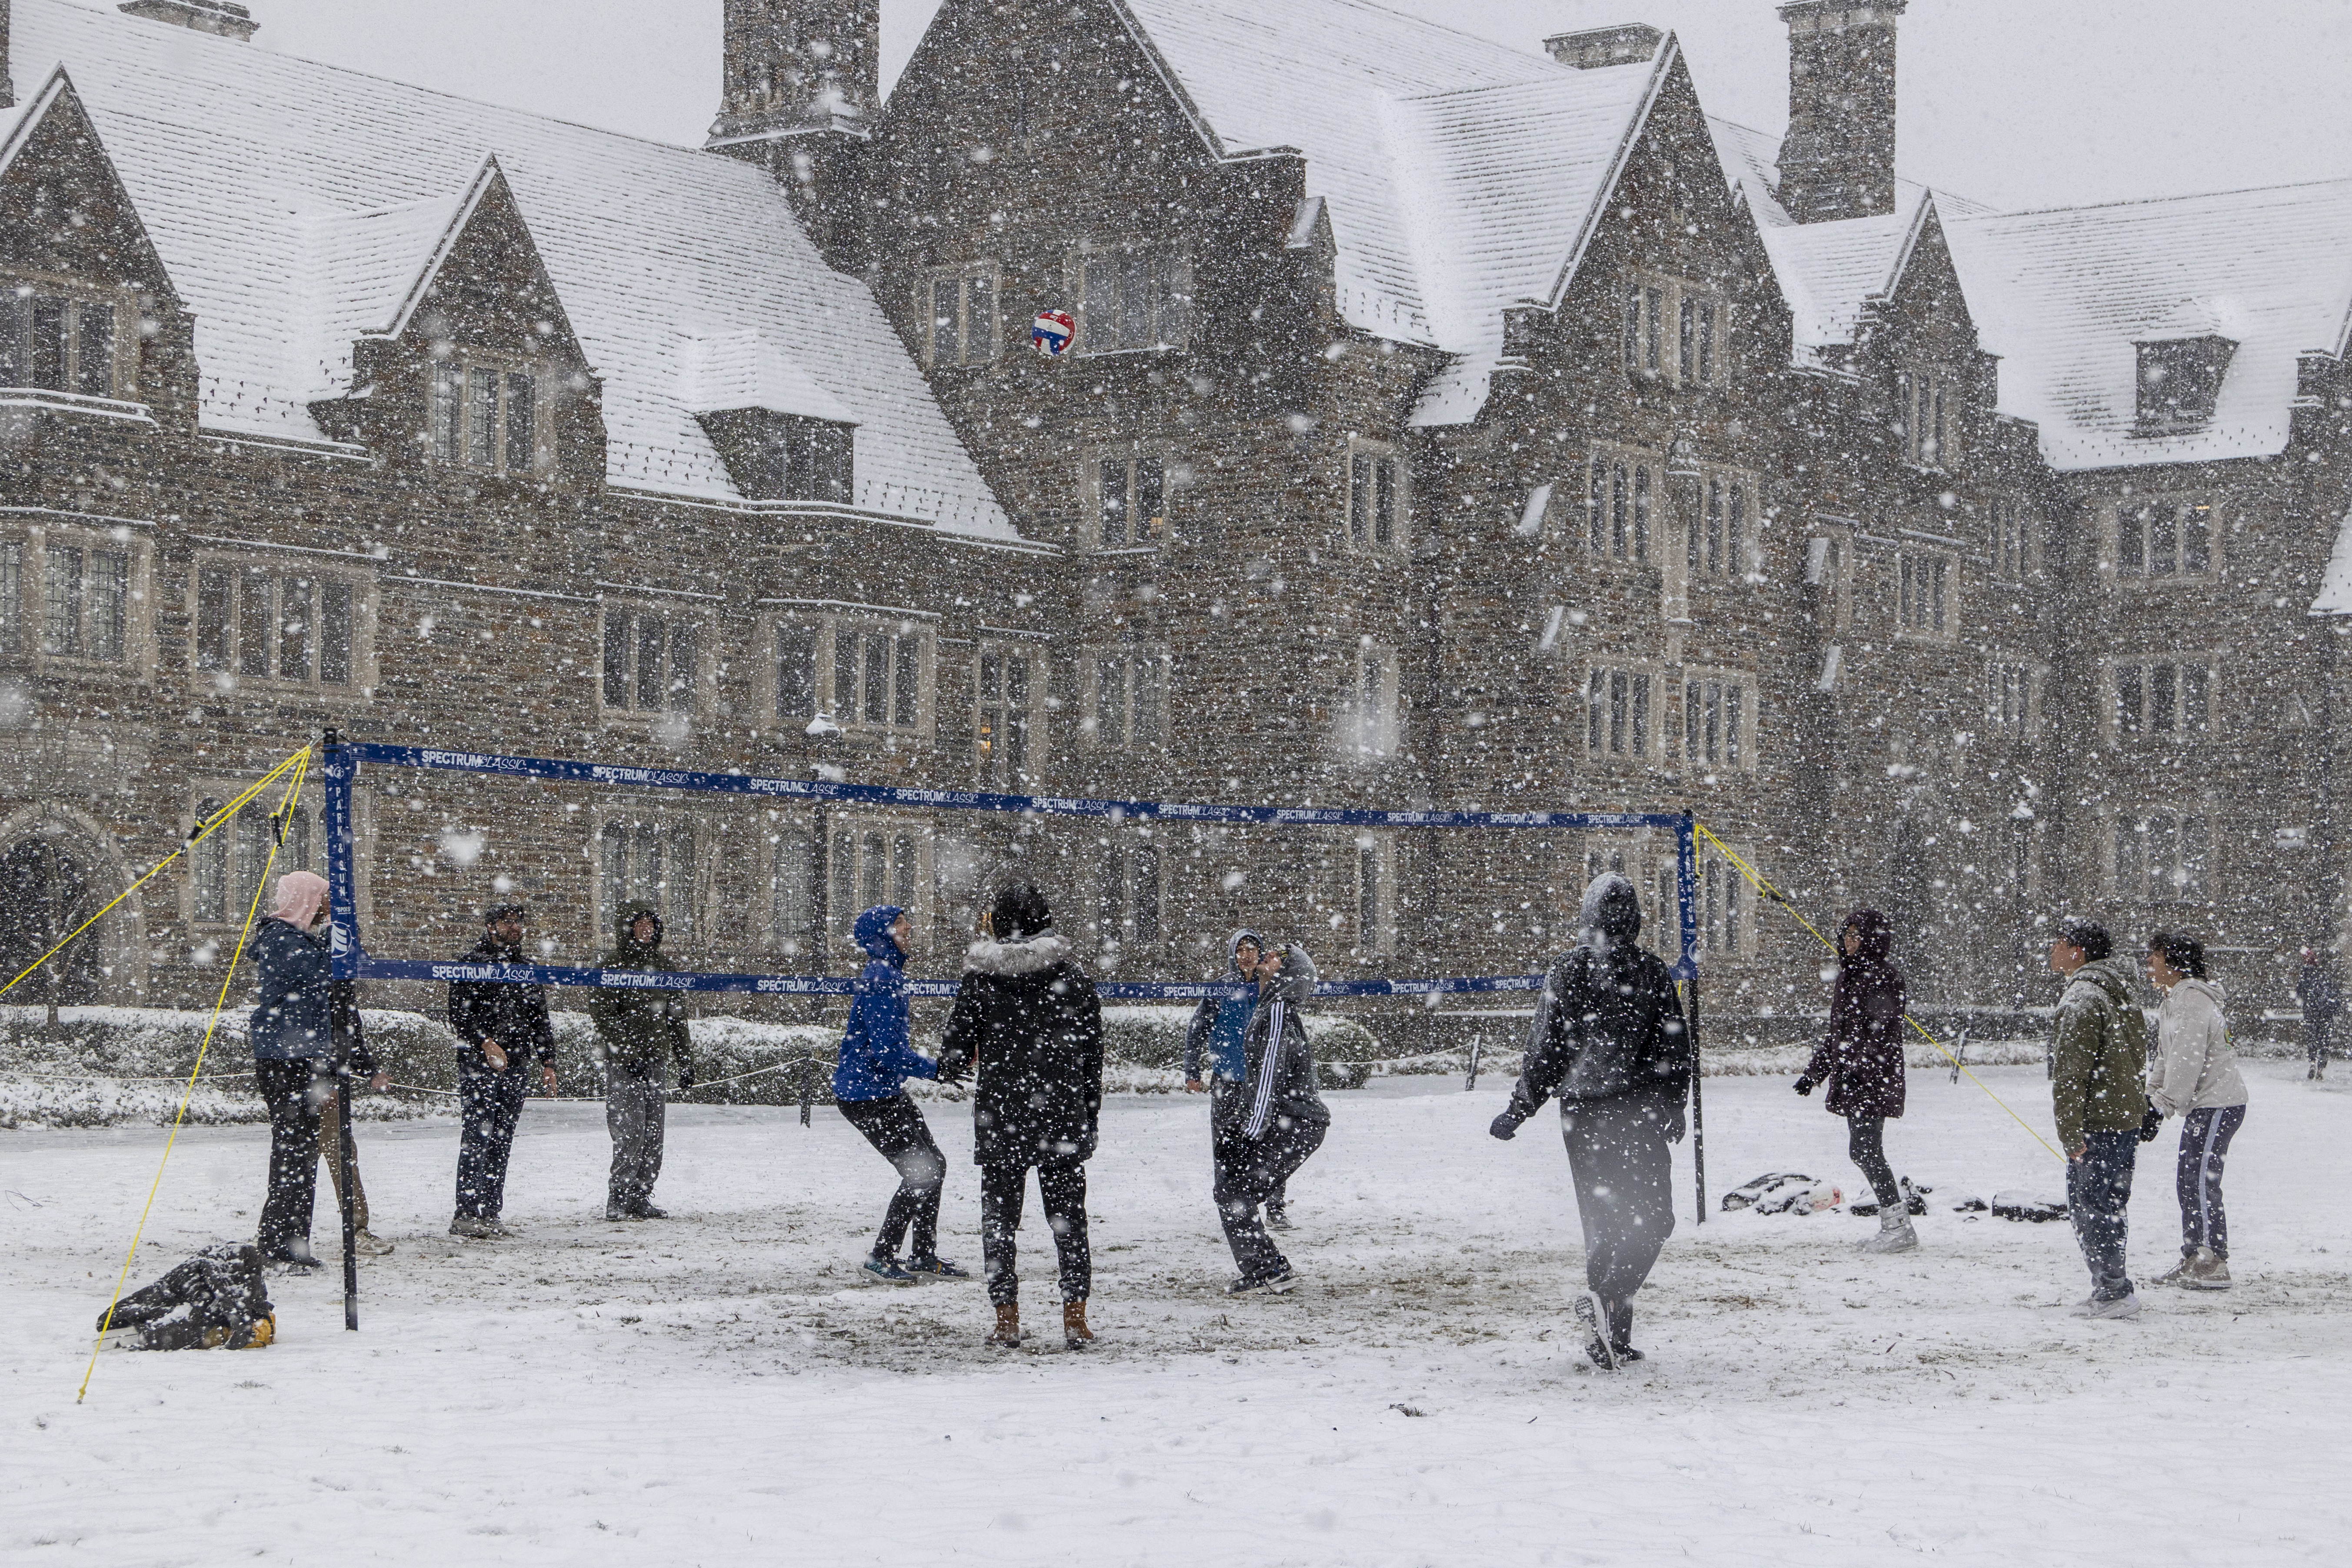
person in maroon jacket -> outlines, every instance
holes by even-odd
[[[1863,1244],[1865,1251],[1888,1253],[1915,1250],[1918,1244],[1908,1213],[1908,1194],[1899,1186],[1884,1151],[1885,1121],[1903,1115],[1906,1093],[1905,1040],[1906,987],[1903,975],[1892,962],[1893,929],[1884,915],[1874,910],[1858,909],[1846,917],[1839,937],[1842,963],[1833,990],[1828,1033],[1794,1086],[1799,1095],[1809,1095],[1818,1084],[1828,1085],[1824,1108],[1848,1121],[1850,1157],[1868,1180],[1879,1205],[1880,1231]]]

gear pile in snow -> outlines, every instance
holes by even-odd
[[[274,1310],[264,1282],[265,1259],[252,1243],[224,1243],[208,1248],[168,1271],[157,1281],[122,1298],[110,1314],[101,1311],[97,1325],[113,1345],[135,1350],[240,1349],[267,1347],[274,1336]]]
[[[1998,1217],[2023,1222],[2041,1223],[2064,1218],[2068,1213],[2068,1205],[2064,1199],[2017,1191],[2000,1191],[1994,1194],[1991,1212]]]
[[[1833,1184],[1807,1174],[1793,1173],[1772,1173],[1756,1178],[1725,1194],[1720,1205],[1725,1212],[1748,1210],[1759,1214],[1791,1213],[1808,1215],[1833,1208],[1843,1200],[1841,1192]]]

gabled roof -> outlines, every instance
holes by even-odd
[[[785,342],[802,372],[855,419],[858,505],[975,533],[1011,537],[1011,527],[866,286],[826,268],[769,176],[740,162],[488,106],[62,0],[14,0],[12,42],[16,79],[37,80],[62,60],[195,324],[203,430],[230,436],[322,442],[306,405],[334,377],[319,347],[327,328],[373,331],[428,266],[495,157],[593,369],[603,378],[609,481],[618,486],[719,500],[738,494],[682,394],[691,341],[754,331]]]
[[[1649,63],[1583,71],[1360,0],[1115,0],[1219,155],[1287,147],[1306,155],[1307,195],[1324,199],[1336,247],[1336,304],[1349,325],[1381,337],[1440,348],[1460,356],[1425,396],[1415,423],[1451,423],[1475,416],[1501,346],[1501,310],[1527,299],[1552,299],[1641,115],[1676,53],[1670,45]]]
[[[1948,220],[1945,230],[1984,346],[2000,356],[2000,409],[2039,423],[2043,457],[2060,470],[2271,456],[2286,447],[2302,353],[2341,352],[2352,303],[2352,179],[2158,200]],[[2137,341],[2210,335],[2237,342],[2210,423],[2194,432],[2150,437],[2137,435]]]

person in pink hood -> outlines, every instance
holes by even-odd
[[[331,984],[328,943],[322,931],[312,934],[326,914],[328,887],[323,879],[308,871],[293,871],[279,878],[271,913],[256,928],[247,949],[259,977],[257,1002],[248,1021],[259,1090],[268,1110],[272,1131],[268,1189],[256,1241],[267,1259],[305,1271],[320,1266],[310,1242],[317,1177],[320,1110],[334,1089],[326,1075],[331,1065]]]

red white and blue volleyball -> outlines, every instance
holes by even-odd
[[[1051,310],[1039,312],[1033,321],[1032,342],[1038,353],[1045,357],[1058,357],[1066,351],[1075,333],[1074,317],[1065,311]]]

